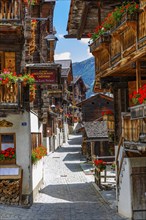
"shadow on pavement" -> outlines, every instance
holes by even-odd
[[[67,152],[71,152],[69,153],[74,152],[80,152],[81,151],[81,147],[66,147],[62,146],[62,147],[56,149],[55,152],[63,153]]]
[[[76,153],[68,153],[63,160],[64,161],[75,161],[80,160],[80,152]]]
[[[52,197],[69,201],[76,201],[97,202],[98,200],[97,194],[95,192],[93,188],[94,187],[90,185],[92,184],[86,183],[78,183],[74,184],[63,184],[53,185],[49,185],[42,189],[40,192],[41,193],[48,195]],[[60,174],[60,178],[67,178],[67,175],[61,176]]]
[[[76,163],[65,163],[66,166],[70,171],[75,172],[81,172],[82,170],[79,163],[78,167]]]
[[[71,145],[81,145],[82,141],[82,137],[80,134],[79,136],[75,136],[75,137],[68,140],[68,144]]]

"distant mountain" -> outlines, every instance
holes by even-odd
[[[81,75],[86,85],[87,84],[90,88],[86,94],[89,98],[92,93],[93,95],[93,90],[92,92],[95,76],[95,69],[94,58],[92,58],[94,57],[90,58],[81,62],[79,62],[73,63],[73,75],[76,76]]]

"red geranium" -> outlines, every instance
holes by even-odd
[[[144,85],[140,88],[139,87],[138,91],[133,91],[130,95],[129,93],[130,104],[132,105],[136,105],[146,103],[146,84]]]
[[[113,115],[113,112],[111,110],[107,110],[102,112],[102,116],[107,115]]]
[[[94,163],[96,167],[97,167],[100,172],[106,169],[106,162],[102,161],[104,160],[99,160],[97,159],[93,161],[95,162]]]
[[[8,160],[16,158],[15,151],[15,149],[13,148],[8,148],[5,150],[0,151],[0,160],[1,160],[10,159]]]

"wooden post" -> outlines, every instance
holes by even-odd
[[[101,26],[101,2],[99,0],[97,4],[98,4],[98,25]]]
[[[140,66],[140,62],[138,61],[136,61],[136,89],[138,93],[138,90],[141,86],[141,75]]]
[[[91,159],[94,154],[94,142],[91,142]]]
[[[107,168],[105,168],[104,173],[104,181],[106,184],[106,178],[107,172]]]

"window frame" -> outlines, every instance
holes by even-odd
[[[14,143],[14,148],[16,153],[16,133],[10,133],[6,132],[8,133],[0,133],[0,152],[2,149],[2,135],[13,135]],[[8,146],[8,148],[9,148],[9,147]]]

